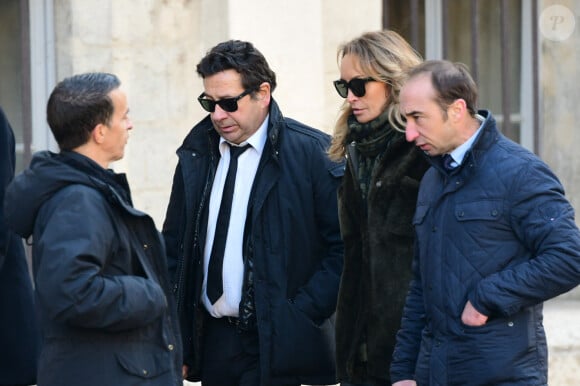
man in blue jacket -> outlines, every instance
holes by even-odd
[[[0,108],[0,252],[0,386],[35,384],[38,350],[38,331],[34,312],[33,293],[28,267],[22,241],[20,237],[10,230],[4,219],[3,203],[5,189],[14,176],[15,160],[15,144],[13,131],[2,109]]]
[[[179,160],[175,173],[171,196],[163,231],[167,245],[170,270],[178,303],[184,342],[184,371],[189,380],[201,380],[204,386],[329,384],[335,383],[333,314],[335,310],[342,263],[343,250],[337,214],[337,190],[345,164],[331,162],[325,153],[331,139],[326,134],[283,116],[272,96],[277,79],[262,54],[249,42],[227,41],[213,47],[197,66],[197,72],[203,79],[204,91],[197,100],[209,114],[192,129],[177,152]],[[231,205],[231,214],[225,217],[223,208]],[[296,91],[303,94],[305,85],[299,85]]]
[[[428,61],[414,69],[401,92],[401,109],[407,120],[406,137],[427,154],[432,165],[421,182],[414,222],[417,237],[413,276],[391,368],[391,377],[395,385],[505,385],[538,386],[547,384],[547,346],[542,320],[542,303],[575,287],[580,281],[580,234],[574,220],[574,211],[565,197],[562,185],[544,162],[500,133],[490,112],[476,109],[477,89],[465,66],[445,61]]]
[[[122,158],[132,124],[129,118],[127,97],[115,75],[103,73],[88,73],[69,77],[60,82],[51,93],[47,107],[47,120],[60,149],[58,154],[46,151],[35,154],[28,169],[13,180],[6,193],[5,209],[7,221],[17,233],[26,238],[32,236],[32,251],[36,296],[43,337],[38,373],[38,386],[182,386],[181,365],[181,341],[177,319],[169,285],[164,245],[151,217],[133,207],[126,176],[109,170],[109,164]]]

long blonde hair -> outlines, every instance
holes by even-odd
[[[405,126],[399,111],[399,93],[409,70],[423,61],[419,54],[396,32],[389,30],[380,31],[368,32],[354,39],[339,46],[337,53],[337,61],[339,65],[343,57],[348,54],[354,55],[358,58],[360,69],[365,75],[381,81],[387,84],[389,92],[388,99],[388,104],[385,108],[388,112],[389,121],[392,127],[403,132]],[[353,110],[345,99],[335,126],[333,138],[328,153],[331,159],[338,161],[345,155],[348,130],[347,121]]]

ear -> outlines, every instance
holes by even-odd
[[[99,144],[103,143],[104,140],[106,135],[107,126],[101,123],[95,126],[91,133],[91,138],[95,143]]]
[[[466,114],[468,114],[467,108],[465,100],[460,98],[461,99],[456,99],[449,107],[448,114],[450,119],[451,119],[456,122],[465,118]]]
[[[267,108],[269,106],[271,97],[271,88],[269,83],[265,82],[263,82],[259,87],[258,91],[256,93],[257,98],[260,102],[262,106]]]

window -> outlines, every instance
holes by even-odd
[[[531,150],[537,151],[537,108],[538,90],[536,78],[537,70],[537,52],[534,48],[537,44],[536,33],[533,29],[537,5],[537,1],[507,0],[410,0],[406,2],[383,0],[383,26],[401,33],[427,60],[440,58],[462,62],[469,66],[471,72],[479,87],[479,106],[492,111],[503,133]]]
[[[31,125],[30,102],[29,83],[28,26],[28,2],[17,0],[2,0],[0,4],[0,53],[0,80],[0,103],[7,116],[14,131],[16,142],[16,165],[17,171],[21,171],[30,159],[31,147]]]

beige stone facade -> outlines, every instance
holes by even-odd
[[[116,169],[128,171],[137,206],[151,213],[159,227],[162,223],[176,158],[174,152],[192,125],[203,117],[204,113],[195,100],[202,90],[202,84],[195,72],[195,66],[207,50],[220,41],[232,38],[252,41],[266,56],[278,77],[278,87],[274,94],[285,114],[330,133],[341,101],[330,82],[337,77],[336,48],[339,43],[365,31],[381,28],[382,2],[375,0],[360,1],[355,4],[345,0],[102,0],[54,0],[55,60],[55,81],[74,73],[89,71],[110,71],[119,75],[129,95],[134,126],[125,159],[116,165]],[[554,41],[540,37],[540,154],[560,177],[574,206],[580,208],[580,153],[576,149],[580,133],[575,126],[580,120],[578,76],[576,67],[580,51],[580,26],[576,26],[573,35],[564,41]],[[555,4],[564,5],[577,15],[580,10],[580,0],[544,0],[539,3],[540,10]]]
[[[201,0],[142,0],[138,1],[114,0],[54,0],[54,14],[57,80],[75,73],[90,71],[106,71],[116,73],[121,79],[128,94],[134,126],[124,159],[115,165],[115,169],[127,171],[132,186],[136,206],[152,214],[157,224],[161,228],[176,161],[175,151],[190,128],[205,115],[195,99],[204,90],[195,70],[196,64],[211,47],[223,40],[236,39],[252,41],[266,57],[277,75],[278,86],[273,95],[279,103],[284,114],[330,133],[341,102],[331,83],[338,75],[336,48],[339,43],[364,31],[379,29],[381,24],[381,2],[365,0],[353,8],[348,1],[322,0],[253,0],[249,1]]]
[[[575,27],[571,36],[561,41],[550,40],[541,33],[540,78],[542,95],[541,114],[542,129],[540,139],[540,153],[543,159],[553,168],[564,184],[568,196],[576,209],[580,211],[580,152],[577,145],[580,141],[580,78],[578,68],[578,64],[580,60],[580,0],[545,0],[543,9],[555,5],[561,5],[572,11],[576,18]],[[552,29],[565,28],[566,25],[553,24]]]

